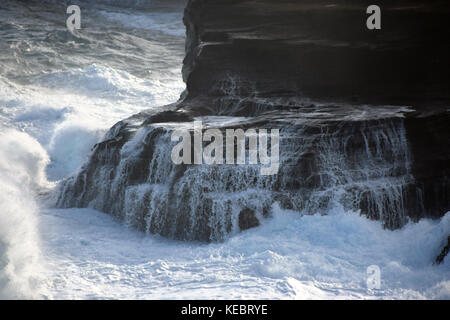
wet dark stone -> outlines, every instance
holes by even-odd
[[[436,259],[436,264],[441,264],[444,260],[445,258],[448,254],[450,250],[450,235],[447,240],[447,245],[444,247],[439,255]]]
[[[367,0],[262,0],[258,1],[240,0],[222,0],[218,1],[190,0],[185,12],[185,23],[187,27],[187,53],[183,70],[184,79],[187,83],[188,100],[202,96],[219,97],[229,94],[229,87],[236,86],[235,94],[242,96],[258,93],[261,97],[295,96],[299,95],[330,101],[344,101],[352,103],[397,104],[409,104],[427,106],[450,98],[448,87],[450,79],[450,30],[448,23],[450,8],[447,1],[410,0],[400,1],[381,0],[376,3],[382,10],[382,30],[371,31],[366,28],[366,8],[374,2]]]
[[[192,117],[185,113],[172,110],[167,110],[169,111],[164,111],[151,116],[144,122],[144,126],[145,125],[156,123],[178,122],[184,122],[191,121]]]
[[[120,122],[112,128],[105,139],[94,147],[90,159],[77,175],[62,182],[57,207],[92,207],[125,220],[130,193],[136,198],[141,186],[143,197],[133,207],[135,217],[132,223],[137,229],[175,239],[209,241],[221,240],[236,227],[233,212],[240,212],[238,224],[241,230],[259,226],[255,208],[266,217],[272,204],[278,202],[280,207],[313,214],[327,212],[338,194],[345,209],[358,210],[369,218],[379,220],[389,229],[402,228],[408,217],[415,221],[427,217],[439,218],[450,210],[450,27],[450,7],[447,1],[412,0],[408,1],[381,0],[376,3],[382,8],[382,30],[370,31],[366,28],[366,9],[373,1],[358,0],[190,0],[185,10],[184,21],[187,29],[186,52],[182,74],[188,88],[177,103],[143,112]],[[239,177],[239,170],[204,170],[188,165],[171,168],[170,161],[159,162],[162,154],[171,152],[158,147],[162,144],[169,145],[168,132],[172,127],[164,123],[189,122],[199,116],[242,116],[246,119],[234,125],[240,128],[281,128],[283,135],[280,149],[284,161],[277,176],[262,178],[251,172]],[[132,159],[123,154],[125,144],[131,141],[139,129],[153,130],[142,142],[135,141],[137,149]],[[263,199],[244,199],[241,192],[254,190],[257,195],[268,195]],[[354,111],[363,106],[364,110],[354,117]],[[158,166],[166,168],[157,177]],[[221,199],[215,193],[234,197]],[[152,126],[157,123],[161,126],[157,131]],[[151,189],[159,184],[161,189]]]
[[[260,223],[254,211],[250,209],[246,208],[247,209],[242,210],[239,215],[239,227],[241,231],[250,229],[256,227],[260,225]]]
[[[420,199],[419,203],[411,203],[409,210],[409,216],[415,220],[422,218],[425,211],[428,217],[438,218],[450,210],[450,112],[433,113],[429,111],[426,113],[408,117],[405,122],[405,126],[412,155],[412,173],[415,178],[415,187],[410,190],[411,194],[410,199]]]

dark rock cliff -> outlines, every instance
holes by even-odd
[[[204,95],[210,97],[229,96],[230,85],[237,86],[240,96],[277,97],[281,96],[314,98],[319,100],[380,104],[425,105],[442,103],[448,106],[450,74],[450,54],[448,18],[450,14],[450,7],[446,1],[376,1],[382,10],[382,30],[368,30],[366,26],[366,9],[373,1],[356,1],[292,0],[226,1],[193,0],[189,2],[185,16],[187,28],[187,53],[183,74],[188,87],[189,99]]]
[[[367,1],[283,0],[190,0],[185,11],[187,37],[183,76],[188,88],[178,103],[164,107],[159,111],[144,112],[118,123],[94,149],[91,158],[78,174],[62,183],[57,203],[59,207],[90,207],[113,214],[140,230],[184,240],[221,240],[228,234],[255,226],[270,213],[271,206],[276,202],[283,208],[293,209],[305,214],[324,213],[338,206],[382,221],[387,228],[401,227],[409,218],[438,217],[450,211],[450,58],[449,6],[443,1],[377,1],[382,9],[382,30],[366,29]],[[225,166],[174,165],[170,158],[171,143],[170,134],[176,128],[190,125],[195,117],[210,128],[278,128],[280,132],[280,169],[276,176],[260,176],[258,166],[247,165]]]

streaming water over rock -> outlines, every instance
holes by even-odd
[[[167,106],[156,112],[145,112],[118,123],[95,148],[89,161],[77,175],[62,183],[57,207],[89,207],[112,214],[141,230],[177,239],[210,241],[219,240],[248,227],[258,225],[264,217],[269,216],[272,205],[277,202],[284,209],[292,209],[305,214],[325,214],[332,208],[338,206],[361,213],[372,219],[381,220],[386,228],[393,229],[403,226],[411,216],[415,220],[431,214],[437,206],[442,216],[450,204],[447,196],[432,203],[423,200],[430,187],[415,179],[420,176],[417,165],[422,157],[417,152],[417,142],[408,131],[412,119],[426,109],[416,95],[425,87],[414,78],[410,87],[404,87],[404,60],[423,58],[415,54],[423,49],[402,29],[395,30],[395,36],[405,41],[401,47],[386,47],[392,36],[383,33],[380,37],[365,36],[361,30],[355,31],[354,8],[339,5],[330,7],[323,2],[304,1],[300,4],[284,0],[274,12],[269,0],[257,4],[244,1],[233,3],[209,3],[199,0],[190,0],[185,11],[184,21],[187,27],[186,55],[182,73],[188,87],[177,104]],[[279,129],[281,133],[280,150],[280,166],[277,176],[261,176],[257,165],[191,165],[175,166],[169,157],[173,146],[170,137],[173,130],[199,119],[209,127],[223,129],[230,127]],[[314,30],[301,19],[310,19],[311,10],[327,17],[331,14],[348,17],[348,23],[326,20]],[[405,8],[403,12],[389,7],[386,11],[410,24],[417,18],[414,10]],[[447,114],[439,98],[429,99],[434,113]],[[436,166],[447,177],[444,163],[449,156],[444,150]],[[441,20],[432,19],[435,6],[418,18],[440,24]],[[437,194],[449,194],[448,183],[442,183]],[[362,66],[370,66],[366,73],[353,72]],[[441,78],[441,71],[449,67],[445,62],[435,74]],[[384,63],[395,58],[396,64],[386,68]],[[421,103],[420,107],[406,108],[407,103]],[[273,26],[277,21],[285,23],[285,29]],[[439,133],[446,138],[449,131],[441,127]],[[429,79],[429,87],[435,87],[437,79]],[[436,142],[446,151],[445,139]],[[396,51],[405,52],[404,59],[398,57]],[[346,59],[351,57],[356,62],[350,66]],[[421,64],[416,72],[426,72]],[[368,46],[356,44],[363,39]],[[392,106],[381,102],[401,103]],[[388,81],[390,90],[383,89]],[[443,52],[450,49],[444,45]],[[319,62],[316,55],[323,56]]]
[[[382,220],[387,228],[401,227],[406,221],[406,192],[414,180],[410,172],[410,155],[402,118],[350,121],[346,122],[297,119],[273,121],[268,122],[262,117],[256,120],[255,125],[260,124],[261,128],[280,128],[280,167],[277,175],[265,176],[260,174],[260,165],[175,165],[170,157],[172,150],[176,143],[171,141],[171,132],[178,127],[193,127],[193,123],[159,123],[136,128],[136,119],[122,122],[110,131],[105,140],[97,145],[89,162],[77,176],[64,182],[58,203],[58,207],[89,207],[112,214],[143,231],[186,240],[223,240],[228,234],[240,231],[239,222],[241,214],[254,215],[259,221],[269,215],[271,206],[277,201],[283,209],[292,209],[306,214],[327,213],[332,207],[341,206],[346,209],[361,212],[371,218]],[[249,119],[226,117],[208,117],[202,120],[205,126],[212,127],[222,122],[232,127],[250,123]]]

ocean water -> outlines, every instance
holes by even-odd
[[[384,230],[380,224],[338,207],[323,215],[306,215],[272,206],[272,215],[260,227],[235,235],[222,242],[209,244],[179,242],[133,231],[106,214],[87,209],[59,210],[48,208],[42,198],[54,188],[58,181],[76,172],[86,159],[92,147],[114,123],[137,112],[177,101],[185,86],[180,76],[184,49],[183,7],[176,2],[125,0],[79,1],[82,12],[82,28],[73,35],[65,27],[66,1],[6,1],[0,3],[0,145],[0,298],[71,299],[125,298],[147,299],[216,298],[344,299],[349,298],[380,299],[450,299],[450,258],[437,267],[432,262],[440,251],[450,230],[450,213],[439,220],[424,220],[395,231]],[[374,291],[367,288],[367,267],[377,265],[381,271],[381,288]]]

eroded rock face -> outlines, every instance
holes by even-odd
[[[405,122],[405,126],[410,147],[412,160],[412,173],[415,179],[415,184],[417,195],[420,201],[415,202],[420,206],[416,207],[411,205],[409,209],[409,215],[416,220],[424,216],[438,218],[450,210],[450,113],[447,109],[447,111],[433,113],[435,112],[430,111],[413,115],[407,118]]]
[[[325,214],[334,208],[351,210],[381,221],[386,228],[400,228],[409,218],[438,217],[450,211],[450,147],[449,90],[450,86],[448,8],[441,1],[378,2],[383,9],[383,30],[370,32],[365,26],[367,4],[363,1],[285,0],[240,1],[236,0],[190,0],[184,18],[188,30],[187,49],[183,73],[188,88],[178,103],[136,115],[115,125],[95,148],[89,161],[77,175],[60,184],[57,207],[90,207],[112,214],[138,229],[176,239],[210,241],[222,240],[228,235],[260,224],[276,201],[282,208],[295,210],[305,214]],[[210,128],[263,128],[280,130],[280,166],[277,176],[260,176],[260,165],[213,166],[199,165],[174,165],[170,158],[172,146],[171,133],[179,127],[191,127],[195,117]]]
[[[314,110],[314,117],[329,117],[329,112],[334,112],[333,119],[310,119],[305,110],[277,116],[278,120],[268,119],[267,115],[250,119],[231,117],[202,117],[204,126],[213,127],[223,130],[230,127],[280,129],[280,165],[278,174],[271,176],[260,175],[260,165],[175,165],[170,158],[171,151],[177,142],[171,142],[171,134],[176,128],[193,127],[193,122],[176,122],[144,124],[153,115],[141,114],[118,123],[96,147],[89,162],[78,175],[62,183],[58,207],[89,207],[112,214],[140,230],[178,239],[210,241],[222,240],[226,236],[257,225],[269,214],[272,204],[277,202],[281,208],[294,210],[307,214],[326,214],[331,210],[341,207],[347,210],[360,211],[373,219],[381,220],[387,228],[396,228],[404,224],[412,209],[422,205],[416,191],[417,187],[412,171],[412,161],[403,118],[393,115],[389,118],[348,120],[339,117],[339,107]],[[354,115],[378,114],[389,111],[366,107],[358,111],[354,110]],[[163,113],[171,119],[178,119],[175,112]],[[417,219],[425,215],[424,211],[417,211]],[[226,121],[227,125],[220,126],[221,121]]]
[[[220,112],[230,111],[251,114],[250,102],[243,104],[241,110],[237,110],[234,102],[229,100],[231,95],[236,98],[305,97],[334,102],[338,101],[379,104],[425,105],[443,99],[448,102],[450,95],[447,85],[450,78],[449,44],[450,32],[447,21],[450,8],[445,1],[377,1],[382,10],[382,30],[371,31],[366,28],[366,9],[374,1],[280,0],[239,1],[223,0],[215,1],[191,0],[186,10],[185,21],[187,28],[187,54],[183,71],[190,99],[205,95],[218,102],[214,106]]]

